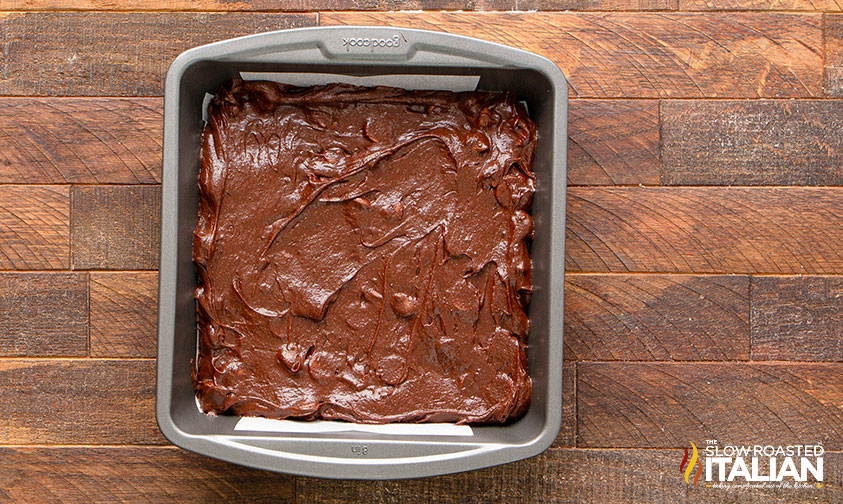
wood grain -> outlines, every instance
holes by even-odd
[[[825,88],[827,95],[835,97],[843,97],[843,15],[839,14],[825,14],[823,20],[824,20]]]
[[[72,217],[72,266],[77,269],[154,269],[158,266],[161,195],[159,186],[78,186],[73,188]]]
[[[62,99],[0,98],[0,183],[159,183],[161,170],[162,104],[161,99],[102,99],[92,98]]]
[[[165,441],[158,430],[155,418],[155,364],[154,360],[22,359],[1,359],[0,364],[0,418],[5,419],[0,425],[0,444],[160,444]]]
[[[826,452],[824,456],[824,484],[822,488],[729,490],[687,486],[678,470],[684,452],[680,450],[600,449],[552,449],[539,456],[518,462],[472,472],[429,478],[399,481],[347,481],[340,484],[329,479],[297,478],[297,503],[344,504],[348,502],[387,503],[410,502],[465,503],[551,503],[574,504],[596,502],[611,504],[628,503],[632,504],[664,502],[675,504],[721,503],[776,504],[801,504],[807,501],[824,502],[839,502],[843,496],[843,455],[839,452]]]
[[[419,13],[328,12],[320,14],[320,24],[384,24],[447,31],[516,46],[544,55],[557,63],[569,79],[572,97],[736,97],[812,97],[822,95],[822,39],[821,16],[815,14],[729,13],[684,14],[674,13],[468,13],[428,12]]]
[[[789,444],[822,442],[826,450],[839,450],[843,443],[843,364],[695,363],[579,363],[578,368],[578,447],[686,447],[689,440],[717,439],[721,444],[764,442],[784,445]]]
[[[730,188],[702,187],[654,188],[596,188],[576,187],[568,190],[566,265],[568,271],[598,272],[799,273],[827,274],[843,271],[843,188]]]
[[[666,100],[661,103],[661,158],[663,162],[663,182],[667,184],[691,185],[843,185],[843,101],[829,100],[787,101],[728,101]]]
[[[235,502],[294,502],[294,479],[290,476],[255,470],[223,462],[172,447],[44,448],[0,448],[0,453],[5,467],[0,473],[0,501],[58,503],[132,503],[143,502],[158,503],[181,502],[222,503]]]
[[[118,2],[111,0],[1,0],[0,10],[76,10],[203,11],[266,11],[295,12],[313,10],[436,10],[444,9],[479,10],[621,10],[681,10],[685,11],[738,10],[779,11],[842,11],[843,7],[837,0],[516,0],[373,0],[289,0],[282,2],[267,0],[244,0],[234,1],[212,0],[189,1],[185,0],[129,0]]]
[[[679,0],[679,9],[690,11],[732,10],[773,11],[838,11],[843,10],[843,4],[838,0]]]
[[[0,269],[54,269],[67,268],[69,264],[69,212],[70,200],[68,187],[29,186],[0,186]]]
[[[70,95],[137,96],[162,95],[164,76],[171,61],[184,50],[199,45],[237,36],[288,28],[315,25],[316,14],[240,13],[104,13],[82,12],[32,12],[28,13],[6,13],[0,16],[0,29],[4,34],[4,55],[0,62],[0,94],[66,96]]]
[[[760,360],[843,361],[843,277],[753,277],[752,282],[752,359]]]
[[[112,0],[0,0],[0,10],[131,10],[216,11],[286,11],[295,12],[313,10],[497,10],[661,10],[677,10],[677,0],[406,0],[286,0],[282,2],[270,0],[242,0],[236,1],[214,0],[126,0],[119,2]]]
[[[85,273],[0,273],[0,356],[81,356],[88,354],[88,279]]]
[[[462,9],[482,8],[483,0],[298,0],[286,0],[282,2],[274,0],[123,0],[0,0],[0,10],[98,10],[179,11],[224,11],[228,12],[247,11],[263,11],[298,12],[312,10],[328,10],[349,9],[373,10]],[[499,0],[495,5],[499,8],[513,9],[517,0]]]
[[[90,277],[90,321],[91,355],[98,357],[156,357],[157,336],[157,300],[158,272],[91,272]]]
[[[564,357],[573,360],[748,360],[750,353],[749,300],[749,278],[744,276],[640,275],[570,275],[566,276]]]
[[[569,104],[568,129],[568,183],[572,185],[623,185],[642,184],[655,185],[660,183],[659,139],[659,104],[652,100],[571,100]]]
[[[599,10],[603,11],[670,10],[677,10],[678,0],[515,0],[515,8],[507,7],[513,0],[481,1],[477,2],[478,6],[483,6],[483,10],[511,10],[522,11],[539,10],[544,11],[567,10]]]
[[[559,433],[553,447],[574,447],[576,443],[576,363],[568,361],[563,363],[562,382],[562,423]]]

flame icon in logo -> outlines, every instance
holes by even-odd
[[[689,453],[688,448],[684,448],[684,456],[680,464],[680,474],[684,473],[685,482],[689,484],[691,483],[689,479],[694,467],[697,466],[697,471],[693,481],[694,486],[696,486],[700,477],[702,469],[702,464],[697,465],[698,457],[698,450],[694,443],[690,442],[692,449],[690,462],[688,462]],[[686,468],[686,462],[688,463]]]

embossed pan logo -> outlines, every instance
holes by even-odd
[[[351,48],[359,48],[368,49],[371,53],[380,48],[396,48],[401,46],[402,42],[407,44],[407,40],[402,33],[399,33],[387,38],[363,37],[346,37],[342,38],[342,44],[346,51],[350,52]]]

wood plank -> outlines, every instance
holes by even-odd
[[[575,187],[568,190],[568,223],[566,247],[566,266],[568,271],[597,272],[627,272],[829,274],[843,271],[843,188],[788,188],[646,187],[602,188]]]
[[[566,276],[564,359],[582,360],[748,360],[750,353],[749,298],[749,278],[744,276],[640,275],[590,275],[570,274]]]
[[[655,185],[660,183],[659,139],[659,113],[658,102],[651,100],[572,100],[569,104],[568,129],[568,184],[573,185],[631,185],[642,184]]]
[[[483,0],[298,0],[286,0],[282,2],[274,0],[122,0],[118,2],[114,0],[0,0],[0,10],[96,10],[100,11],[119,10],[144,11],[223,11],[227,12],[258,11],[299,12],[304,11],[349,9],[374,10],[463,9],[482,8]],[[500,0],[496,5],[500,8],[512,9],[515,5],[515,0]]]
[[[824,23],[825,89],[828,96],[839,97],[843,97],[843,15],[839,14],[825,14],[823,19]]]
[[[85,273],[0,273],[0,356],[81,356],[88,354],[88,279]]]
[[[514,10],[518,11],[533,10],[676,10],[679,0],[403,0],[289,0],[282,2],[267,0],[244,0],[232,1],[210,0],[191,1],[185,0],[127,0],[117,3],[112,0],[0,0],[0,10],[127,10],[150,11],[166,10],[175,11],[274,11],[285,12],[348,10]]]
[[[161,174],[162,101],[158,99],[106,99],[0,98],[0,183],[159,183]]]
[[[348,502],[392,503],[397,502],[477,503],[494,502],[519,503],[562,503],[577,504],[585,502],[618,503],[694,503],[801,504],[807,501],[824,502],[839,502],[843,497],[843,453],[827,451],[824,455],[824,484],[822,488],[788,489],[769,488],[748,490],[708,488],[686,484],[678,468],[684,454],[682,450],[598,449],[552,449],[536,457],[514,463],[481,470],[423,479],[392,481],[345,481],[341,484],[331,480],[297,477],[297,503],[344,504]]]
[[[667,100],[661,103],[662,130],[661,147],[664,183],[683,185],[843,185],[843,100],[725,101]]]
[[[553,447],[574,447],[576,442],[576,363],[568,361],[563,363],[562,386],[562,424],[556,440]]]
[[[97,357],[155,357],[157,338],[157,300],[158,272],[91,272],[90,277],[90,321],[91,355]]]
[[[672,10],[677,10],[678,0],[288,0],[281,2],[270,0],[240,0],[234,1],[212,0],[125,0],[119,3],[109,0],[0,0],[0,10],[127,10],[154,11],[159,10],[182,11],[283,11],[296,12],[318,10],[328,11],[333,10],[517,10]]]
[[[160,444],[165,441],[158,429],[155,418],[155,364],[154,360],[22,359],[0,359],[0,418],[5,419],[0,425],[0,444]]]
[[[76,186],[73,190],[72,215],[72,266],[77,269],[154,269],[158,266],[161,195],[159,186]]]
[[[686,447],[689,440],[716,439],[723,445],[759,442],[777,444],[822,443],[826,450],[840,450],[843,442],[843,364],[795,363],[588,363],[578,363],[578,447]]]
[[[607,11],[664,10],[677,10],[678,0],[515,0],[515,8],[509,7],[513,0],[478,0],[477,5],[477,10],[509,10],[524,11],[537,10],[544,11],[567,10],[596,10]]]
[[[679,0],[679,9],[689,11],[709,11],[714,10],[719,11],[736,10],[745,11],[749,10],[757,11],[843,11],[843,4],[838,0]]]
[[[807,276],[803,277],[753,277],[752,282],[752,359],[760,360],[843,361],[843,277],[824,277]]]
[[[0,186],[0,269],[54,269],[67,268],[69,264],[69,212],[70,200],[68,187],[28,186]]]
[[[557,63],[569,78],[573,97],[736,97],[809,97],[822,95],[822,39],[821,16],[816,14],[747,13],[707,14],[670,13],[460,13],[438,12],[403,13],[393,12],[328,12],[320,14],[320,24],[382,24],[447,31],[512,45],[542,54]]]
[[[0,501],[56,503],[217,502],[294,502],[294,479],[290,476],[255,470],[223,462],[172,447],[109,447],[105,448],[81,447],[54,448],[4,447],[0,452],[5,467],[0,473]]]
[[[0,29],[4,34],[5,52],[0,64],[0,94],[65,96],[72,95],[117,96],[154,96],[162,94],[164,77],[171,61],[184,50],[199,45],[237,36],[288,28],[316,25],[316,14],[241,13],[134,13],[68,12],[27,12],[0,14]]]

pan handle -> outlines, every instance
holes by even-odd
[[[240,61],[291,63],[314,63],[371,62],[375,64],[476,67],[481,66],[523,66],[525,61],[544,58],[528,52],[494,43],[449,33],[385,26],[335,26],[294,29],[258,34],[224,41],[199,47],[187,52],[194,57],[207,55],[215,59],[229,59]]]

